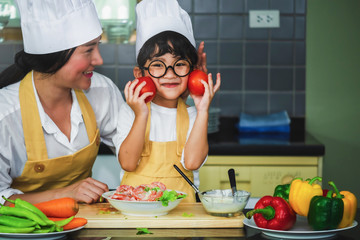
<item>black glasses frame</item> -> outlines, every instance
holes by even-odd
[[[166,75],[168,69],[171,68],[175,74],[176,76],[180,77],[184,77],[190,74],[190,73],[193,69],[193,65],[186,59],[179,59],[171,66],[167,66],[163,61],[159,60],[154,60],[150,62],[149,66],[154,62],[162,62],[165,67],[166,68],[164,74],[160,76],[155,76],[151,74],[149,67],[140,67],[140,69],[145,70],[147,70],[150,75],[155,78],[160,78]],[[178,61],[184,61],[184,60],[188,62],[190,67],[188,74],[182,75],[177,74],[174,68]]]

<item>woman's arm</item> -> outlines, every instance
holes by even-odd
[[[63,188],[56,189],[39,192],[19,194],[15,194],[9,197],[9,199],[13,199],[20,198],[34,204],[41,202],[48,201],[54,199],[66,197],[74,198],[77,202],[92,203],[97,202],[101,195],[105,192],[109,191],[108,187],[106,184],[89,177],[85,179],[73,184]],[[9,202],[5,202],[5,205],[9,205]]]

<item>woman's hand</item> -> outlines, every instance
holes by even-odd
[[[147,117],[148,113],[148,109],[146,105],[145,100],[147,97],[153,95],[151,94],[153,93],[149,92],[144,93],[140,96],[139,97],[141,89],[146,85],[145,81],[136,86],[139,81],[140,80],[136,79],[133,82],[129,81],[126,85],[124,90],[125,98],[127,103],[134,112],[135,116],[139,116],[142,114],[146,114]]]
[[[64,191],[62,197],[66,196],[69,197],[73,198],[78,202],[93,203],[97,202],[103,193],[109,191],[108,187],[106,184],[89,177],[85,179],[75,183],[69,186],[62,189],[61,191]]]
[[[198,56],[198,61],[195,67],[195,69],[199,69],[206,73],[208,73],[207,66],[206,53],[204,51],[204,42],[203,40],[200,44],[197,52]]]
[[[191,94],[192,99],[193,98],[195,106],[198,112],[204,111],[208,111],[211,102],[215,94],[220,88],[221,82],[221,78],[220,73],[217,73],[216,84],[214,85],[213,86],[212,73],[208,74],[208,82],[207,84],[204,80],[200,80],[203,85],[205,89],[204,95],[202,96],[195,95]]]

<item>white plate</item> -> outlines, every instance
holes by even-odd
[[[358,223],[354,221],[353,225],[349,227],[338,229],[327,230],[319,231],[313,231],[308,224],[307,219],[302,216],[298,216],[295,225],[291,229],[287,231],[275,230],[267,229],[256,226],[256,225],[252,217],[249,221],[246,217],[243,222],[246,226],[262,231],[262,234],[268,236],[277,238],[294,239],[320,239],[332,237],[336,235],[339,232],[344,231],[356,227]]]
[[[31,239],[37,239],[52,240],[67,239],[66,236],[67,234],[72,232],[77,231],[85,227],[85,225],[78,228],[73,229],[60,232],[42,233],[23,233],[19,234],[15,233],[0,233],[0,240],[10,239],[13,240],[20,239],[18,240]]]
[[[169,201],[168,206],[163,206],[161,201],[130,201],[113,199],[109,198],[117,191],[111,191],[103,194],[102,196],[109,201],[112,206],[121,211],[121,213],[125,215],[138,216],[160,216],[165,215],[174,208],[181,202],[182,198],[174,201]],[[178,191],[176,192],[185,194],[185,193]],[[166,191],[172,191],[167,189]]]

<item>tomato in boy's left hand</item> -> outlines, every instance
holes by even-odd
[[[204,72],[198,69],[194,69],[189,75],[188,82],[188,88],[191,94],[202,96],[204,94],[205,90],[204,86],[201,82],[201,80],[205,80],[203,81],[208,82],[208,75]]]
[[[140,84],[145,81],[146,83],[144,87],[140,90],[140,96],[144,93],[148,92],[152,92],[153,94],[145,99],[145,103],[149,102],[150,101],[155,97],[156,91],[156,87],[153,81],[150,77],[140,77],[136,79],[138,79],[138,82],[134,89]]]

